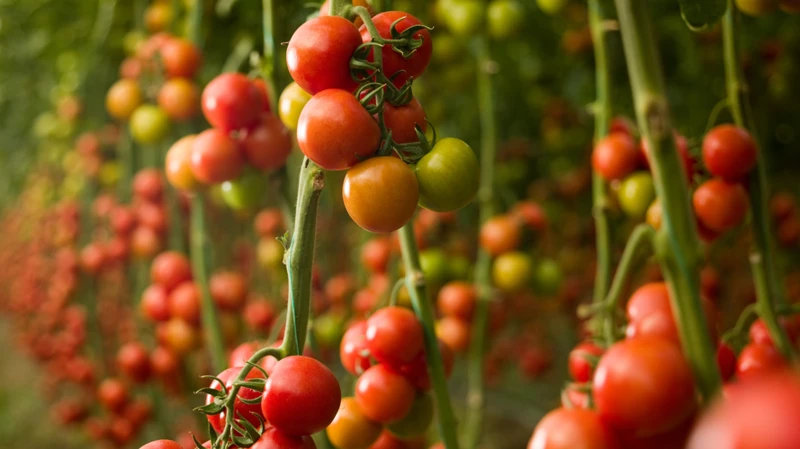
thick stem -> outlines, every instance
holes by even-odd
[[[200,291],[202,323],[206,341],[209,348],[213,371],[219,374],[227,365],[222,335],[217,311],[210,294],[208,283],[208,275],[209,271],[208,262],[210,258],[209,250],[208,233],[206,227],[205,206],[204,197],[200,193],[196,193],[192,196],[191,205],[191,261],[194,280]]]
[[[601,4],[603,0],[589,0],[589,18],[595,58],[596,100],[594,107],[595,123],[595,130],[594,137],[595,143],[607,135],[609,131],[612,111],[612,107],[610,95],[610,74],[607,60],[608,44],[604,22],[606,18],[605,11]],[[605,182],[597,173],[593,173],[592,184],[593,208],[593,215],[595,222],[596,246],[596,270],[593,299],[594,305],[603,302],[608,291],[611,277],[611,238],[608,211],[608,196]],[[596,315],[603,320],[602,325],[604,329],[614,329],[614,314],[607,314],[604,319],[602,315]],[[612,344],[614,339],[609,339],[610,335],[606,332],[606,344]],[[595,330],[601,329],[599,320],[595,320]]]
[[[352,5],[352,0],[330,0],[330,16],[340,16],[344,15],[344,11],[346,7]]]
[[[656,190],[663,210],[663,227],[656,240],[656,253],[669,288],[684,352],[692,367],[699,392],[706,401],[715,395],[722,382],[715,361],[715,347],[707,327],[701,302],[699,284],[700,246],[691,206],[687,179],[680,162],[674,140],[662,72],[647,3],[636,0],[615,0],[617,8],[625,53],[632,87],[638,124],[650,151],[650,159]]]
[[[312,271],[314,256],[317,212],[320,195],[324,187],[325,172],[318,166],[306,158],[303,163],[301,169],[295,213],[295,224],[289,244],[284,257],[288,275],[289,293],[285,332],[281,349],[285,355],[294,355],[302,353],[306,340],[310,310]]]
[[[756,174],[750,178],[749,188],[752,222],[753,246],[750,258],[757,293],[758,312],[768,329],[777,347],[786,358],[793,361],[797,358],[786,332],[778,322],[775,313],[775,306],[786,303],[783,280],[775,260],[774,240],[772,234],[768,204],[768,196],[769,188],[765,162],[764,147],[759,140],[754,118],[748,95],[748,86],[740,63],[739,36],[738,27],[739,13],[734,3],[729,1],[728,10],[723,19],[723,36],[726,83],[729,107],[736,125],[747,130],[758,144]]]
[[[481,436],[484,404],[484,357],[486,349],[489,306],[492,288],[490,275],[491,257],[485,250],[479,247],[475,268],[474,277],[478,300],[472,327],[472,334],[468,357],[466,414],[463,430],[465,448],[472,449],[477,447]],[[485,35],[478,38],[477,69],[478,107],[480,112],[481,140],[480,158],[481,172],[480,184],[478,192],[479,209],[479,226],[490,220],[494,214],[493,182],[496,147],[496,122],[494,108],[492,77],[490,71],[491,57],[489,43]]]
[[[425,343],[425,351],[434,397],[436,401],[439,430],[446,449],[458,449],[459,445],[456,432],[456,421],[449,395],[442,358],[434,328],[435,317],[431,302],[427,300],[425,280],[421,269],[418,250],[412,224],[408,223],[398,231],[400,242],[403,262],[405,267],[405,284],[409,293],[412,305],[424,329]]]

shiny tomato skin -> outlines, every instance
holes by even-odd
[[[217,129],[213,128],[202,132],[195,138],[192,145],[191,166],[192,172],[197,180],[206,184],[215,184],[234,179],[241,175],[245,164],[238,143],[232,139],[225,133]]]
[[[278,107],[278,112],[281,122],[289,129],[293,131],[297,129],[300,115],[305,106],[312,97],[311,95],[304,90],[296,83],[294,81],[284,89],[279,98]]]
[[[256,443],[250,449],[316,449],[316,445],[314,441],[309,435],[297,436],[288,435],[272,427],[268,427],[264,432]]]
[[[196,135],[188,135],[178,140],[171,146],[166,155],[165,164],[165,171],[168,182],[177,189],[182,190],[192,190],[196,188],[198,184],[191,169],[191,158],[193,146]]]
[[[628,302],[626,308],[629,323],[625,334],[630,338],[640,336],[653,336],[662,337],[680,345],[680,339],[670,300],[670,294],[666,284],[662,282],[653,282],[642,285],[634,292]],[[717,312],[713,302],[701,296],[703,309],[709,331],[714,339],[716,333]]]
[[[548,413],[537,425],[526,449],[617,449],[619,446],[612,430],[600,418],[596,412],[578,408],[571,409],[559,408]]]
[[[570,351],[568,358],[568,370],[574,381],[581,383],[590,381],[594,370],[593,363],[586,357],[601,357],[605,350],[592,342],[587,341],[578,344],[575,348]]]
[[[636,169],[639,157],[634,141],[631,137],[621,133],[613,133],[599,140],[595,145],[592,155],[592,167],[602,178],[608,181],[621,179]]]
[[[746,216],[749,202],[746,191],[740,184],[732,184],[718,178],[713,178],[700,185],[694,193],[692,199],[694,210],[700,222],[710,230],[719,233],[723,233],[737,226],[743,222]]]
[[[369,368],[371,364],[370,356],[366,341],[366,330],[367,326],[366,321],[361,321],[353,324],[348,328],[343,337],[340,344],[340,360],[345,369],[350,373],[357,376]]]
[[[593,379],[593,391],[596,407],[601,419],[619,432],[638,438],[644,437],[664,432],[678,425],[690,416],[697,407],[692,370],[678,346],[666,339],[655,337],[639,337],[618,342],[609,348],[598,364]]]
[[[454,138],[445,138],[438,141],[431,150],[417,162],[415,172],[419,181],[420,198],[419,202],[422,207],[439,212],[449,212],[457,210],[467,205],[476,196],[480,178],[480,167],[474,151],[462,140]]]
[[[391,79],[394,84],[399,87],[403,86],[410,77],[418,78],[425,70],[431,58],[433,48],[429,30],[421,29],[413,34],[412,39],[422,39],[422,45],[407,59],[393,49],[391,45],[385,45],[382,49],[382,55],[383,69],[386,76]],[[389,40],[392,36],[391,30],[393,23],[400,20],[395,27],[396,31],[402,32],[412,26],[422,24],[417,18],[407,13],[400,11],[388,11],[373,16],[373,21],[380,36]],[[362,25],[360,31],[363,42],[370,42],[372,38],[366,25]]]
[[[232,131],[250,127],[258,122],[259,117],[263,110],[262,97],[258,89],[245,75],[237,73],[225,73],[216,77],[207,85],[203,91],[201,99],[202,110],[206,118],[211,125],[226,134]]]
[[[192,78],[198,71],[202,63],[202,55],[199,49],[193,43],[186,39],[172,37],[161,46],[160,50],[161,60],[169,77],[179,77]]]
[[[380,126],[355,97],[346,91],[338,89],[328,89],[317,94],[307,103],[300,115],[297,131],[298,144],[302,152],[319,166],[326,170],[343,170],[354,166],[361,160],[370,156],[377,150],[381,137]]]
[[[297,436],[308,435],[324,430],[336,416],[341,400],[341,391],[337,380],[333,373],[322,363],[310,357],[302,356],[290,356],[277,362],[269,376],[262,398],[261,407],[263,415],[272,426],[284,433]]]
[[[293,144],[290,132],[277,117],[270,113],[261,115],[260,123],[247,132],[241,143],[244,154],[248,162],[255,167],[263,171],[276,169],[282,167],[286,162],[291,152]]]
[[[743,348],[739,355],[736,367],[736,374],[738,379],[743,380],[758,377],[767,373],[785,368],[788,366],[787,362],[774,346],[765,344],[751,343]]]
[[[754,169],[757,162],[757,150],[756,143],[747,131],[734,125],[724,124],[714,128],[707,133],[702,143],[702,155],[704,164],[712,175],[730,182],[742,180]]]
[[[401,106],[396,106],[392,105],[387,102],[384,106],[384,121],[385,125],[392,133],[392,140],[397,143],[411,143],[419,141],[415,128],[417,124],[424,134],[427,130],[428,126],[424,110],[416,98],[412,98],[410,102]]]
[[[179,121],[186,121],[195,117],[200,109],[200,93],[195,83],[185,78],[174,78],[164,82],[158,93],[158,104],[171,119]]]
[[[404,417],[410,411],[414,401],[415,393],[414,387],[400,374],[393,371],[385,365],[379,364],[368,369],[358,378],[355,388],[355,398],[364,413],[369,419],[382,424],[387,424],[398,421]]]
[[[170,129],[170,123],[169,118],[162,108],[149,104],[142,104],[134,110],[130,117],[129,124],[131,135],[136,142],[144,144],[154,144],[159,142],[165,138]]]
[[[156,284],[162,285],[167,291],[171,291],[180,284],[191,279],[192,275],[191,267],[188,258],[184,255],[176,251],[168,251],[158,255],[153,261],[151,265],[150,272],[151,281]]]
[[[236,417],[241,416],[257,428],[260,424],[258,416],[264,419],[260,403],[248,404],[242,401],[242,399],[251,400],[262,396],[259,391],[243,387],[239,389],[237,397],[234,401],[234,412]],[[241,371],[243,367],[233,367],[225,370],[216,376],[219,379],[224,382],[225,387],[227,391],[231,390],[234,381]],[[218,414],[205,416],[216,432],[221,433],[225,425],[226,419],[226,411],[224,410]],[[251,369],[244,379],[263,379],[264,375],[259,369]],[[215,379],[210,383],[210,388],[221,390],[222,384]],[[215,399],[210,395],[206,395],[205,403],[210,404]]]
[[[353,397],[347,397],[342,399],[339,409],[334,419],[326,429],[327,436],[331,443],[338,449],[366,449],[375,442],[380,435],[382,430],[382,426],[370,420],[366,417],[356,401]]]
[[[300,26],[292,36],[289,42],[286,55],[288,69],[295,82],[307,92],[313,95],[327,89],[341,89],[351,93],[357,86],[350,73],[350,60],[354,52],[362,43],[361,36],[353,23],[341,17],[335,16],[325,16],[313,19]]]
[[[161,440],[156,440],[148,443],[140,447],[140,449],[185,449],[178,443],[174,441],[170,440],[163,439]]]
[[[109,114],[114,118],[120,120],[128,120],[136,109],[142,104],[143,99],[143,95],[137,81],[130,79],[123,79],[118,81],[109,88],[106,97],[106,108]]]
[[[423,349],[424,341],[423,328],[416,316],[411,310],[396,306],[381,308],[366,321],[367,326],[365,331],[366,345],[371,354],[378,362],[388,364],[395,367],[411,362]]]
[[[413,171],[400,159],[388,156],[370,158],[356,165],[348,171],[345,177],[342,192],[343,199],[346,210],[355,223],[368,231],[376,233],[386,233],[396,231],[410,220],[416,210],[419,197],[419,186]]]

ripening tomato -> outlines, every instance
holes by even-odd
[[[371,354],[378,362],[388,364],[395,367],[411,362],[423,348],[424,341],[423,328],[416,316],[413,312],[405,308],[393,306],[380,309],[367,320],[367,326],[365,331],[366,345]]]
[[[380,142],[381,134],[379,125],[354,96],[346,91],[338,89],[329,89],[316,94],[308,103],[300,115],[297,131],[298,144],[303,153],[323,169],[330,170],[343,170],[352,167],[375,152]]]
[[[119,412],[126,406],[129,401],[129,388],[120,380],[116,378],[107,378],[100,383],[97,390],[97,398],[101,405],[109,411],[114,412]]]
[[[276,116],[270,113],[266,113],[261,116],[259,123],[245,134],[241,141],[241,145],[247,160],[251,165],[261,170],[272,170],[282,167],[286,162],[291,152],[293,145],[291,134]]]
[[[223,73],[212,80],[205,88],[202,94],[201,103],[203,112],[206,118],[211,125],[226,134],[232,131],[250,127],[256,124],[263,110],[262,98],[256,86],[244,75],[237,73]]]
[[[136,109],[142,104],[143,96],[137,80],[123,79],[118,81],[109,88],[106,97],[106,109],[111,116],[119,120],[128,120]]]
[[[737,378],[742,379],[748,379],[757,377],[769,372],[786,368],[788,366],[787,362],[780,353],[774,346],[766,344],[750,343],[744,347],[739,355],[736,370]]]
[[[260,391],[244,387],[239,388],[233,407],[234,415],[237,418],[241,417],[251,423],[254,427],[259,428],[260,424],[259,418],[265,419],[260,403],[247,403],[262,396]],[[216,376],[219,380],[216,379],[211,382],[210,388],[222,391],[224,382],[224,387],[227,392],[231,391],[234,382],[244,367],[233,367],[225,370]],[[207,420],[216,432],[221,433],[225,425],[227,417],[225,409],[219,413],[206,415]],[[246,380],[257,379],[264,379],[264,374],[259,370],[254,368],[249,371],[245,377]],[[213,403],[215,399],[212,395],[206,395],[205,404]]]
[[[661,228],[663,217],[663,213],[659,199],[655,198],[649,206],[646,212],[645,221],[656,230],[658,230]]]
[[[416,210],[419,194],[417,178],[405,162],[397,158],[386,156],[371,158],[359,163],[349,170],[345,176],[342,193],[345,208],[354,222],[366,230],[377,233],[386,233],[396,231],[410,220]]]
[[[225,133],[217,129],[213,128],[202,132],[195,138],[192,147],[192,153],[190,162],[193,175],[198,181],[208,184],[214,184],[219,183],[237,178],[242,172],[244,168],[244,161],[238,143],[231,138]]]
[[[307,21],[296,30],[289,41],[286,54],[288,70],[295,82],[307,92],[313,95],[327,89],[340,89],[351,93],[357,86],[350,73],[350,60],[356,50],[362,43],[361,36],[353,23],[341,17],[335,16],[324,16]]]
[[[427,131],[428,127],[424,110],[416,98],[412,98],[410,102],[404,105],[398,106],[391,105],[387,102],[384,106],[384,122],[387,129],[392,132],[392,140],[398,144],[407,143],[418,142],[419,140],[414,127],[418,125],[423,134]]]
[[[254,449],[316,449],[316,444],[310,435],[296,436],[289,435],[271,427],[266,429],[259,439],[249,448]]]
[[[396,373],[384,365],[380,364],[370,367],[357,379],[355,387],[355,398],[365,415],[370,419],[382,424],[388,424],[398,421],[407,415],[413,405],[415,394],[414,388],[405,377]]]
[[[196,84],[187,78],[181,78],[179,77],[166,80],[159,90],[157,99],[159,105],[170,118],[177,121],[185,121],[194,118],[197,114],[199,110],[200,94]]]
[[[465,206],[475,197],[479,185],[480,171],[478,160],[473,151],[465,142],[454,138],[445,138],[438,141],[431,150],[417,162],[415,172],[419,181],[420,196],[419,201],[420,206],[438,212],[448,212],[457,210]]]
[[[569,0],[536,0],[538,7],[544,12],[549,15],[555,15],[561,12],[567,4]]]
[[[219,271],[211,275],[209,282],[209,288],[210,294],[216,305],[222,310],[234,311],[242,308],[247,297],[247,281],[244,276],[240,273],[232,271]]]
[[[326,429],[326,433],[331,443],[338,449],[366,449],[375,442],[381,433],[382,429],[381,425],[370,420],[365,416],[354,397],[347,397],[342,399],[339,409],[335,417],[331,423]]]
[[[120,347],[117,353],[116,362],[118,369],[128,378],[135,382],[140,383],[147,381],[151,374],[151,369],[149,353],[142,343],[136,342],[130,342]]]
[[[612,430],[604,423],[596,412],[578,408],[571,409],[559,408],[548,413],[537,425],[526,449],[615,449],[619,446]]]
[[[502,40],[507,39],[515,35],[522,28],[525,18],[524,9],[520,3],[516,0],[494,0],[489,3],[486,11],[489,36],[495,39]]]
[[[152,33],[157,33],[166,29],[172,20],[173,14],[172,8],[169,2],[155,2],[145,9],[145,25],[148,31]]]
[[[645,216],[646,211],[656,197],[655,189],[652,176],[649,172],[639,171],[629,175],[622,180],[617,191],[617,197],[622,211],[631,218],[640,219]]]
[[[187,257],[176,251],[168,251],[158,255],[152,262],[150,272],[151,281],[164,287],[167,291],[171,291],[180,284],[191,279],[192,275],[191,266]]]
[[[738,9],[747,15],[755,17],[766,15],[774,12],[778,5],[778,0],[735,0],[735,4]]]
[[[160,323],[156,329],[157,336],[160,342],[172,352],[178,355],[184,355],[188,353],[197,346],[199,336],[195,329],[184,320],[177,318],[173,318],[165,323]]]
[[[130,123],[129,123],[131,135],[136,142],[146,144],[154,144],[159,142],[166,137],[170,129],[170,123],[169,118],[162,108],[157,106],[148,104],[143,104],[136,108],[130,117]]]
[[[477,300],[477,293],[474,286],[470,283],[462,281],[453,281],[444,285],[439,291],[437,297],[437,307],[440,313],[445,316],[454,316],[466,320],[471,320]]]
[[[631,137],[621,133],[613,133],[601,139],[596,143],[592,153],[592,167],[601,177],[607,181],[621,179],[635,170],[637,165],[639,156],[634,142]]]
[[[502,291],[507,292],[519,292],[528,286],[534,271],[534,265],[531,256],[521,251],[509,251],[498,255],[493,264],[492,271],[492,279],[495,286]]]
[[[592,358],[599,359],[603,354],[605,350],[592,342],[587,341],[579,344],[570,351],[568,358],[568,370],[574,381],[581,383],[588,382],[592,377],[596,363]]]
[[[261,406],[263,415],[272,426],[284,433],[297,436],[308,435],[321,431],[331,423],[338,411],[341,399],[341,391],[336,377],[324,364],[310,357],[300,356],[291,356],[278,361],[270,374],[262,397]]]
[[[640,337],[621,341],[609,347],[598,364],[593,379],[593,392],[597,410],[602,420],[618,431],[634,437],[643,437],[664,432],[680,424],[695,411],[696,403],[692,370],[677,346],[668,340],[656,337]]]
[[[178,443],[174,441],[170,440],[162,439],[163,440],[158,440],[150,442],[140,447],[140,449],[185,449]]]
[[[282,123],[289,129],[293,131],[297,129],[300,115],[305,106],[312,97],[311,95],[304,90],[297,83],[292,82],[282,92],[279,99],[279,116]]]
[[[424,72],[430,60],[433,48],[430,34],[428,30],[423,28],[418,30],[411,36],[413,40],[422,41],[409,57],[405,57],[389,44],[382,47],[382,54],[383,72],[392,81],[395,86],[400,87],[404,85],[409,78],[417,78]],[[385,39],[390,39],[397,33],[401,33],[411,27],[423,24],[415,17],[405,12],[399,11],[387,11],[373,16],[373,22],[380,36]],[[370,42],[372,38],[366,25],[361,25],[360,32],[363,42]]]
[[[447,316],[440,319],[436,324],[435,328],[436,336],[455,352],[460,353],[466,351],[469,347],[471,336],[471,332],[470,323],[460,318],[452,316]]]
[[[405,439],[416,437],[424,434],[428,429],[433,419],[434,405],[432,395],[426,392],[418,393],[410,411],[404,418],[387,426],[387,430],[397,437]]]
[[[169,77],[193,78],[202,64],[202,56],[200,51],[191,41],[181,38],[171,37],[162,46],[160,50],[161,60],[164,66],[165,71]]]
[[[234,180],[222,182],[221,191],[223,201],[232,209],[236,211],[251,211],[257,209],[262,202],[268,189],[268,178],[262,173],[250,169],[246,169],[243,174]]]
[[[747,131],[734,125],[726,124],[717,126],[708,132],[703,140],[702,149],[703,161],[706,167],[713,176],[719,177],[729,182],[741,181],[755,167],[757,160],[757,152],[756,143]]]
[[[481,247],[491,255],[496,256],[500,254],[514,250],[519,246],[522,238],[521,232],[516,221],[509,216],[501,215],[493,218],[482,225],[479,236],[479,242]]]
[[[694,193],[692,198],[694,209],[699,221],[710,230],[719,233],[723,233],[741,224],[746,216],[749,202],[746,191],[740,184],[731,184],[721,179],[713,178],[700,185]]]
[[[184,137],[175,142],[167,152],[165,160],[165,171],[168,182],[177,189],[182,190],[193,190],[198,184],[192,171],[191,164],[191,158],[194,142],[196,135],[192,134]]]
[[[175,287],[168,297],[168,301],[170,316],[174,318],[178,318],[188,324],[195,325],[199,325],[201,312],[200,305],[200,293],[199,288],[195,282],[191,281],[186,281]]]
[[[162,244],[161,238],[156,230],[149,227],[140,225],[133,230],[130,237],[130,243],[131,253],[138,258],[147,258],[154,257],[161,250]]]

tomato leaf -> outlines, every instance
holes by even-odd
[[[700,31],[706,29],[721,19],[727,8],[727,0],[678,0],[681,8],[681,13],[684,21],[691,30],[696,31]]]

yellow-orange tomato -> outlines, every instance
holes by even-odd
[[[200,105],[200,93],[196,84],[187,78],[173,78],[164,82],[159,91],[158,96],[158,104],[166,113],[172,119],[182,121],[191,119],[197,115]]]
[[[191,190],[197,187],[198,183],[194,176],[191,167],[191,158],[193,145],[196,135],[188,135],[175,142],[166,154],[165,169],[167,179],[171,185],[177,189],[184,190]]]
[[[662,222],[662,210],[660,202],[657,198],[651,204],[647,210],[646,215],[646,222],[652,226],[656,230],[660,229]]]
[[[480,230],[479,241],[481,247],[491,255],[494,256],[516,249],[519,245],[521,240],[521,232],[517,222],[511,216],[503,215],[495,217],[484,223]]]
[[[169,3],[154,3],[145,10],[145,24],[148,31],[154,33],[165,30],[171,21],[172,20],[173,12]]]
[[[331,443],[338,449],[367,449],[375,442],[380,434],[382,429],[381,425],[368,419],[363,413],[359,405],[353,397],[346,397],[341,400],[339,409],[334,419],[326,430],[327,435]]]
[[[115,118],[121,120],[128,120],[132,114],[143,101],[141,89],[136,81],[131,79],[123,79],[116,82],[108,91],[106,97],[106,108],[110,115]]]
[[[400,159],[388,156],[368,159],[352,167],[346,174],[342,191],[345,208],[353,220],[361,227],[372,232],[381,233],[393,232],[408,222],[414,214],[419,196],[419,187],[413,171]]]
[[[305,91],[297,83],[293,82],[282,91],[279,100],[279,116],[284,125],[291,130],[296,130],[301,112],[312,96]]]

